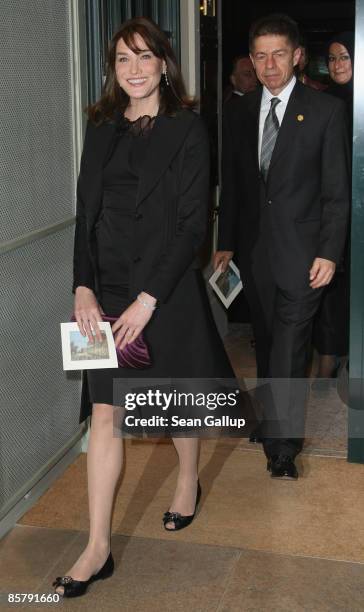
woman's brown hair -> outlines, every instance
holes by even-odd
[[[196,107],[196,101],[187,96],[182,76],[173,50],[165,33],[149,18],[137,17],[124,22],[120,28],[114,35],[109,44],[106,77],[101,96],[97,102],[87,107],[86,111],[90,120],[98,125],[105,121],[114,119],[116,109],[124,113],[129,101],[129,97],[117,82],[115,70],[116,49],[118,41],[122,38],[124,42],[136,55],[141,51],[135,43],[135,35],[139,34],[150,51],[157,57],[165,61],[167,68],[168,86],[163,75],[160,82],[160,101],[159,114],[173,115],[178,111],[184,108],[192,108]]]

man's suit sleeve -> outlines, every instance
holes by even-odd
[[[340,100],[335,100],[335,104],[325,132],[322,149],[321,166],[321,197],[322,209],[320,235],[320,242],[317,257],[328,259],[336,263],[340,261],[345,243],[348,223],[350,202],[350,160],[348,134],[348,125],[345,104]]]
[[[93,290],[95,289],[95,282],[93,265],[90,259],[87,238],[87,229],[85,209],[85,203],[83,199],[82,192],[83,169],[86,162],[86,153],[92,128],[90,120],[87,125],[82,156],[81,157],[80,171],[77,183],[76,225],[75,229],[73,267],[73,283],[72,290],[74,293],[78,286],[85,286]]]
[[[166,300],[185,272],[195,259],[204,240],[206,232],[209,195],[209,176],[210,172],[209,159],[209,143],[206,129],[200,117],[196,115],[186,140],[181,174],[177,212],[176,233],[173,240],[168,249],[157,261],[149,278],[143,287],[144,291],[162,302]]]
[[[221,193],[219,206],[218,227],[218,250],[229,251],[235,251],[237,246],[237,238],[239,218],[239,199],[237,157],[233,147],[232,128],[233,118],[232,113],[234,100],[225,104],[223,115],[222,144],[221,171]]]

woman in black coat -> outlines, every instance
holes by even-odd
[[[74,262],[75,316],[81,333],[93,341],[93,331],[98,338],[102,314],[118,317],[112,327],[117,347],[123,348],[144,333],[151,352],[152,364],[148,370],[118,369],[88,370],[84,379],[81,420],[92,414],[87,464],[90,520],[90,535],[87,547],[65,577],[58,577],[54,584],[61,595],[74,596],[83,594],[91,581],[112,575],[113,562],[110,550],[110,535],[113,498],[122,463],[122,440],[120,435],[112,435],[115,418],[123,418],[123,408],[116,409],[113,381],[131,384],[139,378],[208,379],[233,377],[233,373],[212,317],[198,261],[198,252],[203,242],[206,229],[209,183],[208,138],[200,117],[192,111],[173,52],[164,33],[149,19],[137,18],[125,23],[112,39],[109,52],[108,71],[101,99],[90,108],[78,183]],[[198,437],[186,437],[182,427],[173,438],[179,461],[179,473],[174,498],[163,520],[166,529],[181,529],[192,521],[200,494],[197,469]],[[144,416],[153,415],[153,407],[146,406]]]
[[[349,348],[349,313],[350,275],[350,253],[349,246],[350,238],[348,234],[343,259],[337,267],[335,276],[332,282],[326,289],[323,295],[319,310],[315,318],[313,332],[313,344],[319,355],[318,380],[313,385],[313,389],[324,390],[329,386],[329,379],[337,373],[337,358],[347,356]],[[334,36],[329,43],[327,49],[327,63],[331,81],[325,92],[342,99],[346,103],[348,129],[351,142],[353,129],[353,72],[354,50],[354,34],[350,32],[344,32]]]

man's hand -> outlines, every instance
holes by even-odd
[[[78,286],[75,292],[74,311],[74,315],[78,324],[80,332],[83,336],[87,335],[89,342],[94,343],[94,337],[92,331],[94,329],[97,340],[101,342],[102,338],[101,331],[97,323],[102,321],[102,316],[103,312],[99,304],[93,291],[87,287],[83,286]]]
[[[215,272],[220,265],[221,265],[222,272],[225,272],[229,263],[232,258],[234,253],[231,251],[217,251],[214,256],[213,263],[214,270]]]
[[[315,258],[312,266],[310,270],[310,287],[314,289],[327,285],[330,283],[334,275],[336,267],[335,263],[329,260],[321,258]]]

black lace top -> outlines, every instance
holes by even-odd
[[[139,117],[136,121],[130,121],[124,117],[121,118],[117,128],[119,139],[117,140],[112,154],[104,168],[103,179],[104,187],[108,188],[115,185],[128,183],[138,178],[143,163],[145,158],[150,133],[156,118],[147,115]]]
[[[112,153],[103,169],[103,199],[101,212],[96,227],[96,233],[99,275],[101,288],[126,295],[129,283],[129,272],[133,243],[133,224],[135,220],[135,208],[139,177],[146,155],[150,135],[156,117],[140,116],[136,121],[130,121],[124,117],[120,119],[117,129],[119,137],[116,141]]]
[[[136,136],[147,135],[153,127],[155,122],[156,116],[144,115],[133,121],[131,121],[124,116],[121,117],[118,128],[119,132],[128,132]]]

